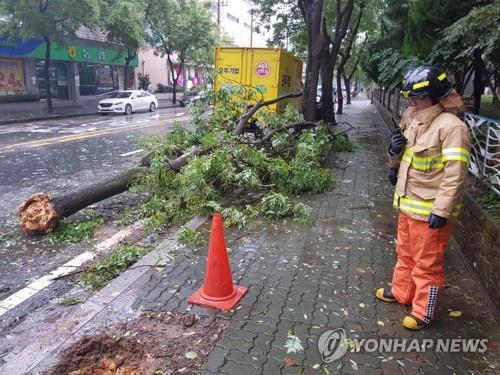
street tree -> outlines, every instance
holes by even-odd
[[[337,110],[337,114],[343,114],[343,95],[341,87],[342,87],[342,78],[346,75],[344,70],[347,63],[351,58],[351,52],[354,44],[358,36],[358,32],[361,21],[363,15],[365,4],[365,0],[359,5],[359,9],[356,16],[354,20],[354,24],[350,26],[347,34],[343,41],[343,46],[339,52],[341,57],[339,62],[337,66],[337,91],[338,97]],[[350,87],[346,86],[346,93],[350,91]]]
[[[149,40],[161,56],[166,56],[170,69],[171,78],[173,83],[173,94],[172,101],[175,105],[177,100],[176,96],[179,77],[183,74],[186,62],[194,61],[201,64],[208,55],[207,51],[213,50],[216,42],[216,29],[211,16],[209,3],[201,3],[196,0],[150,0],[149,9],[147,20],[149,27]]]
[[[307,35],[307,52],[304,94],[302,105],[302,111],[306,121],[314,121],[316,116],[315,109],[315,104],[320,71],[322,63],[322,59],[327,41],[324,31],[326,27],[324,12],[324,5],[323,0],[299,0],[299,7],[306,25]]]
[[[322,119],[327,122],[334,124],[335,120],[333,98],[333,81],[335,68],[344,38],[346,37],[355,5],[354,0],[337,0],[333,3],[334,7],[330,7],[326,15],[334,21],[327,23],[326,18],[322,32],[323,38],[327,41],[322,52],[321,79],[322,85],[322,95],[321,99],[322,105]],[[338,88],[340,91],[340,84]]]
[[[489,86],[492,92],[495,103],[499,103],[497,89],[500,84],[499,80],[500,70],[500,30],[498,26],[500,22],[500,1],[496,0],[492,3],[476,7],[463,17],[442,31],[442,39],[436,43],[431,57],[436,61],[446,63],[455,68],[456,76],[461,84],[460,88],[464,88],[473,74],[474,113],[479,113],[482,93],[485,85]]]
[[[77,30],[82,26],[95,27],[99,19],[99,0],[0,0],[0,12],[3,16],[0,21],[0,32],[11,40],[40,38],[44,40],[45,44],[44,73],[48,114],[53,112],[50,80],[51,48],[52,43],[62,42],[70,37],[74,37]]]
[[[321,65],[321,59],[326,41],[322,32],[325,20],[324,13],[324,0],[253,0],[256,5],[255,11],[264,27],[269,29],[273,26],[273,36],[269,41],[270,45],[278,47],[286,47],[299,56],[305,57],[306,63],[305,82],[303,91],[302,110],[304,117],[307,121],[314,121],[316,115],[315,110],[315,103]]]
[[[342,72],[342,75],[346,89],[346,104],[351,104],[351,90],[350,90],[353,78],[357,75],[359,79],[360,74],[358,69],[361,58],[364,56],[364,51],[368,38],[366,35],[362,41],[357,40],[354,45],[351,51],[351,58],[347,60],[347,61]]]
[[[124,57],[125,62],[124,69],[124,90],[129,89],[131,85],[130,78],[130,63],[137,57],[138,49],[144,45],[146,34],[146,22],[145,18],[147,9],[145,0],[101,0],[102,7],[100,23],[101,27],[107,31],[107,40],[116,44],[119,49],[118,58]]]

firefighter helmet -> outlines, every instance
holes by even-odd
[[[447,75],[444,71],[434,66],[428,65],[422,65],[407,72],[403,81],[402,95],[406,98],[420,98],[426,96],[430,96],[437,100],[442,98],[449,94],[452,88],[452,83],[448,80]]]

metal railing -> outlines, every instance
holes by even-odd
[[[475,177],[476,183],[485,183],[491,190],[500,196],[500,120],[479,116],[469,112],[465,112],[463,120],[467,125],[470,131],[472,147],[471,148],[471,160],[469,168],[470,173]],[[371,91],[371,99],[373,104],[374,100],[385,108],[398,123],[401,118],[402,114],[407,107],[397,91],[392,90],[375,89]]]

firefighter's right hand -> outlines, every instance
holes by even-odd
[[[403,150],[407,142],[406,138],[403,134],[400,128],[399,128],[395,131],[394,131],[391,137],[389,148],[389,152],[394,155],[399,155]]]
[[[398,170],[395,168],[391,168],[388,177],[390,182],[394,187],[397,183],[398,177]]]

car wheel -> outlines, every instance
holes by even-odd
[[[132,106],[129,104],[127,104],[125,108],[125,114],[127,115],[131,115],[132,113]]]
[[[151,112],[155,112],[156,110],[156,106],[154,102],[152,102],[149,107],[149,111]]]

